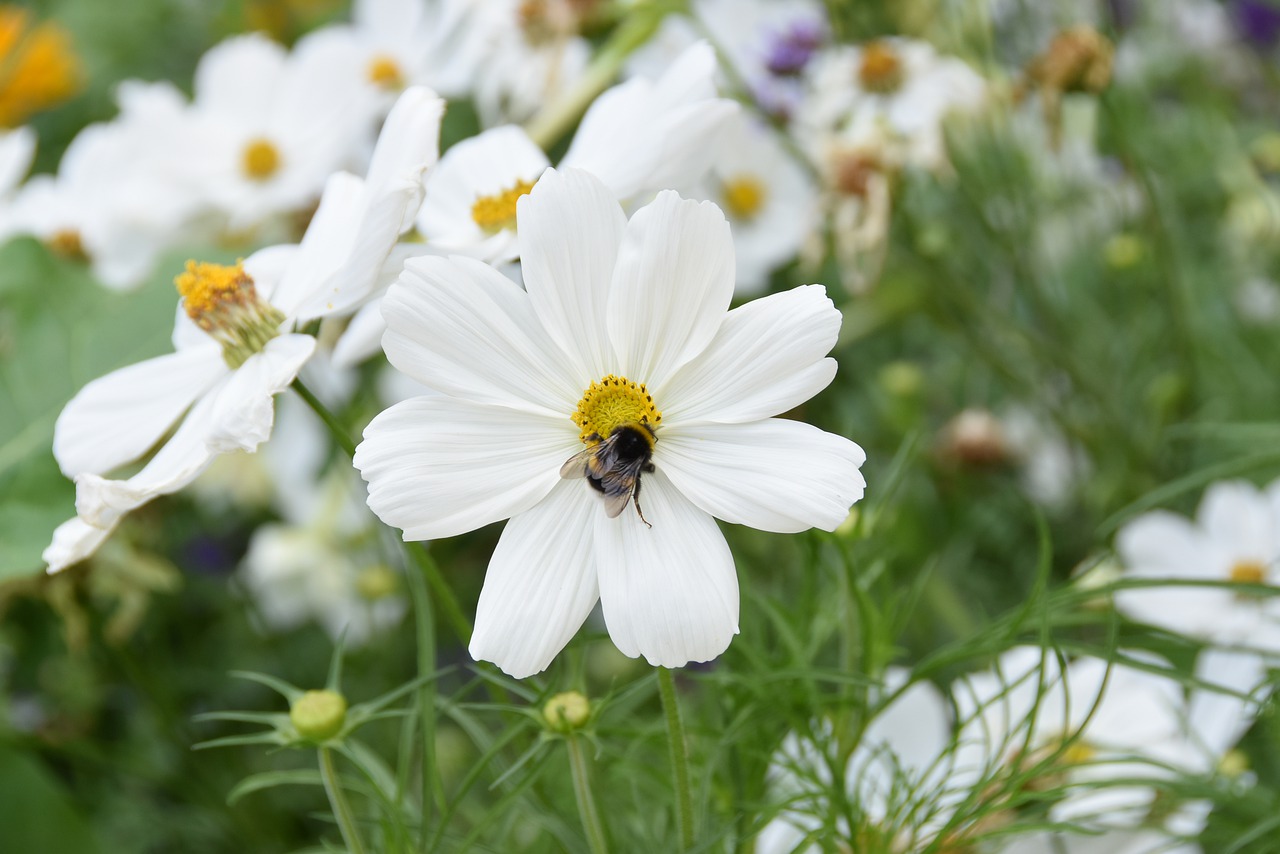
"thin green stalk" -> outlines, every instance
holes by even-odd
[[[424,677],[422,686],[418,692],[419,729],[422,742],[421,777],[421,820],[418,850],[427,850],[429,816],[434,795],[442,812],[445,808],[443,791],[437,784],[435,750],[436,742],[435,715],[435,680],[427,678],[435,669],[436,655],[434,617],[429,596],[421,573],[410,566],[406,574],[413,607],[419,676]]]
[[[590,783],[588,763],[580,738],[574,734],[569,734],[566,739],[572,778],[580,816],[590,849],[593,854],[608,854],[607,840],[594,799]]]
[[[544,149],[555,144],[580,117],[601,92],[614,81],[628,56],[651,37],[667,12],[677,6],[669,2],[650,2],[638,5],[616,29],[581,76],[577,85],[561,97],[551,102],[526,125],[526,130],[531,139]]]
[[[691,788],[689,779],[688,760],[684,732],[674,687],[673,673],[665,667],[657,667],[660,694],[667,724],[669,749],[676,795],[676,817],[681,841],[680,851],[690,851],[694,842],[694,833]]]
[[[320,400],[298,379],[293,380],[292,387],[322,420],[335,440],[348,456],[354,457],[355,451],[355,444],[348,434],[345,428]]]
[[[320,746],[319,751],[320,769],[325,789],[345,844],[351,854],[365,854],[365,849],[359,835],[352,810],[338,779],[330,748]]]
[[[468,645],[474,628],[465,615],[452,589],[446,581],[441,570],[430,553],[425,543],[418,542],[414,544],[406,544],[406,550],[410,558],[419,569],[430,586],[432,595],[444,612],[444,616],[459,639],[464,645]]]

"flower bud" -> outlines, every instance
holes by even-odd
[[[579,729],[585,725],[590,715],[590,705],[588,699],[581,693],[573,691],[558,694],[550,698],[543,708],[543,717],[550,729],[557,732],[566,733]]]
[[[335,736],[341,731],[346,719],[347,703],[343,696],[331,690],[312,690],[306,692],[293,703],[290,710],[290,720],[300,736],[308,741],[323,742]]]
[[[360,570],[355,581],[356,590],[362,599],[369,602],[381,600],[398,592],[399,586],[399,580],[394,570],[384,564],[372,564]]]
[[[1012,457],[1002,424],[993,414],[984,409],[969,408],[958,413],[942,430],[939,452],[944,461],[972,468],[996,467],[1008,463]]]
[[[1076,92],[1100,93],[1111,82],[1114,48],[1110,40],[1088,25],[1079,25],[1065,30],[1054,37],[1047,49],[1028,67],[1028,76],[1042,87],[1059,93]]]

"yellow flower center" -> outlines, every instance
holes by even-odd
[[[23,123],[33,114],[70,98],[82,88],[84,78],[82,66],[72,47],[69,35],[55,24],[46,22],[32,27],[30,13],[20,8],[6,4],[0,7],[0,126],[14,127]]]
[[[749,220],[755,217],[764,206],[766,199],[766,189],[763,183],[752,175],[738,175],[723,184],[723,196],[726,207],[731,215],[739,219]]]
[[[80,233],[73,229],[63,229],[55,232],[48,239],[47,244],[50,250],[63,257],[81,261],[87,260],[87,256]]]
[[[241,262],[231,266],[189,260],[183,273],[175,277],[175,285],[182,298],[185,312],[202,329],[222,344],[224,358],[232,369],[236,369],[278,334],[280,325],[285,319],[284,314],[258,297],[252,278],[245,273]]]
[[[535,182],[521,179],[512,187],[496,194],[477,198],[472,207],[472,219],[480,228],[489,233],[496,233],[505,229],[516,229],[516,212],[518,200],[532,190]]]
[[[583,443],[591,446],[610,436],[614,429],[624,423],[643,423],[655,428],[660,424],[662,417],[645,385],[610,374],[598,381],[593,381],[584,393],[571,419],[580,429],[580,438]]]
[[[1260,584],[1265,581],[1267,573],[1266,565],[1258,560],[1247,559],[1239,561],[1232,566],[1229,575],[1231,582],[1246,584]]]
[[[281,166],[282,158],[278,148],[271,141],[264,138],[258,138],[250,141],[244,148],[242,154],[242,172],[249,178],[256,181],[263,181],[269,178],[277,172]]]
[[[1096,749],[1081,740],[1076,740],[1063,750],[1061,758],[1064,763],[1071,766],[1083,764],[1092,761],[1097,755]]]
[[[886,94],[897,90],[903,82],[903,68],[901,58],[890,44],[880,41],[872,41],[863,47],[860,66],[858,70],[859,81],[865,90],[882,94]]]
[[[404,88],[405,78],[399,65],[395,59],[385,54],[378,54],[370,62],[367,69],[367,77],[370,82],[382,88],[393,91]]]

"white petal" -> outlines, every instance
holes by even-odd
[[[407,190],[413,193],[404,200],[405,206],[397,231],[403,231],[412,223],[422,199],[423,174],[438,160],[440,125],[444,109],[444,101],[428,88],[417,86],[406,89],[397,100],[385,122],[372,155],[365,182],[372,199]]]
[[[30,168],[36,147],[36,133],[29,127],[23,126],[10,131],[0,131],[0,196],[6,196],[17,188]]]
[[[311,220],[288,270],[271,296],[271,303],[291,318],[309,309],[311,318],[326,312],[314,310],[317,300],[322,308],[329,296],[330,280],[351,254],[363,202],[364,182],[358,177],[346,172],[336,172],[326,181],[320,203]]]
[[[1123,565],[1130,573],[1159,577],[1207,578],[1212,576],[1214,568],[1201,558],[1205,550],[1202,536],[1188,519],[1166,511],[1154,511],[1142,515],[1125,524],[1116,537],[1116,548]]]
[[[265,119],[270,112],[276,88],[287,64],[286,49],[260,34],[248,34],[227,39],[210,49],[202,56],[195,73],[194,87],[197,104],[201,108],[237,116],[242,115]]]
[[[42,559],[47,563],[47,571],[51,574],[59,572],[91,556],[114,529],[114,523],[104,529],[89,524],[77,516],[58,526],[53,535],[52,541],[42,554]]]
[[[651,387],[668,423],[707,420],[726,422],[752,421],[785,412],[811,398],[829,384],[836,372],[835,360],[824,358],[836,342],[842,318],[821,285],[807,285],[756,300],[730,311],[707,348],[660,389]]]
[[[608,290],[627,222],[618,202],[596,177],[578,170],[547,170],[529,195],[518,203],[518,230],[523,278],[534,308],[551,337],[584,369],[578,377],[583,388],[613,370],[614,353],[605,328]]]
[[[1212,484],[1206,490],[1197,513],[1199,524],[1209,537],[1240,555],[1249,555],[1268,563],[1279,556],[1272,541],[1275,536],[1269,503],[1265,495],[1253,485],[1245,481],[1227,481]]]
[[[237,450],[252,452],[270,436],[274,418],[273,396],[291,384],[315,350],[316,340],[309,335],[287,334],[272,339],[261,352],[251,357],[235,371],[220,391],[215,402],[214,421],[210,424],[205,440],[213,452],[222,453]]]
[[[683,200],[674,191],[664,191],[650,204],[639,210],[629,222],[618,255],[607,311],[607,327],[624,376],[658,389],[674,372],[704,350],[724,320],[734,289],[734,252],[728,224],[720,210],[712,204]]]
[[[777,418],[745,424],[672,426],[661,431],[653,460],[684,495],[706,512],[724,521],[781,533],[794,533],[813,527],[832,531],[847,517],[850,506],[862,497],[866,482],[859,469],[866,455],[856,443],[801,422]]]
[[[561,480],[535,507],[512,517],[503,532],[488,568],[477,608],[475,627],[469,649],[474,659],[491,661],[513,678],[524,678],[545,670],[586,619],[599,597],[593,536],[592,517],[598,510],[594,497],[585,493],[580,482]]]
[[[448,259],[428,257],[410,259],[397,282],[390,288],[382,304],[388,328],[382,343],[392,365],[425,385],[458,398],[515,407],[539,414],[568,418],[575,408],[583,390],[560,349],[550,340],[535,313],[527,293],[490,266],[454,255]]]
[[[62,471],[70,478],[83,473],[103,474],[140,457],[171,427],[196,398],[229,372],[218,347],[210,341],[210,346],[178,352],[143,361],[108,374],[89,383],[67,404],[56,422],[53,449]]]
[[[559,480],[559,468],[580,446],[575,426],[566,418],[546,417],[508,408],[441,397],[416,397],[386,409],[368,425],[353,462],[369,485],[369,507],[385,522],[404,531],[405,540],[424,540],[456,535],[524,512],[543,499]]]
[[[600,502],[594,514],[601,602],[608,632],[618,649],[629,657],[644,656],[651,665],[670,667],[711,660],[721,654],[738,631],[739,593],[732,555],[713,518],[690,503],[660,472],[644,475],[641,505],[652,528],[647,527],[630,506],[614,520],[607,517]]]

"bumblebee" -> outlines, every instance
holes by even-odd
[[[616,425],[606,439],[595,432],[587,438],[593,444],[566,461],[560,471],[561,477],[567,479],[584,477],[605,503],[606,514],[611,518],[619,516],[629,502],[633,500],[637,513],[646,526],[652,527],[644,517],[639,500],[642,473],[656,471],[651,459],[657,439],[654,431],[647,423],[637,421]]]

